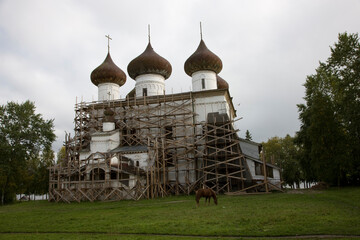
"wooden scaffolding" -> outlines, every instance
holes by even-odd
[[[66,157],[50,168],[49,195],[49,201],[59,202],[133,199],[161,197],[176,194],[191,194],[196,189],[204,186],[212,188],[217,192],[229,192],[241,190],[246,186],[245,182],[251,178],[246,162],[241,152],[237,132],[234,128],[234,120],[229,118],[226,114],[212,113],[208,114],[206,122],[198,122],[194,109],[195,100],[192,92],[176,94],[137,98],[128,97],[124,99],[104,102],[76,103],[75,108],[75,135],[66,134],[65,144],[66,150]],[[102,124],[106,109],[113,111],[115,125],[120,135],[120,146],[135,149],[146,149],[148,165],[144,168],[140,166],[124,155],[122,151],[99,152],[90,154],[85,158],[79,157],[85,152],[89,152],[92,134],[102,131]]]

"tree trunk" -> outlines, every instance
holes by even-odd
[[[6,176],[6,180],[4,185],[2,189],[1,200],[1,205],[4,205],[5,189],[6,189],[7,181],[8,178]]]

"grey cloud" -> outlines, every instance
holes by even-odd
[[[203,21],[203,36],[208,47],[222,59],[224,67],[220,75],[229,82],[231,94],[239,116],[244,118],[236,123],[243,137],[248,128],[255,141],[265,141],[274,135],[283,136],[287,133],[294,134],[299,128],[298,114],[296,104],[301,103],[304,92],[303,84],[307,75],[314,73],[319,60],[324,61],[330,54],[329,46],[336,42],[338,32],[358,32],[360,2],[355,0],[343,1],[313,1],[309,0],[301,1],[218,1],[212,0],[186,1],[101,1],[88,1],[2,0],[0,4],[0,79],[2,86],[0,90],[0,104],[4,104],[8,101],[23,101],[27,99],[35,101],[38,109],[46,118],[55,118],[57,141],[54,145],[55,150],[59,149],[63,141],[64,131],[73,132],[74,105],[76,97],[89,101],[97,98],[97,89],[90,81],[90,73],[105,59],[107,48],[105,34],[112,35],[111,54],[116,64],[126,72],[127,64],[134,58],[144,51],[147,43],[147,24],[151,24],[151,40],[155,51],[169,60],[173,67],[173,74],[166,82],[166,92],[188,91],[191,86],[191,80],[183,70],[184,61],[196,50],[200,40],[199,21]],[[136,82],[128,77],[126,84],[121,88],[121,95],[125,96],[134,86]]]

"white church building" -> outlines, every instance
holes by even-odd
[[[260,144],[240,138],[234,124],[238,120],[229,90],[229,84],[218,75],[222,69],[222,60],[207,48],[202,38],[196,51],[184,62],[184,70],[191,79],[192,91],[172,94],[165,93],[165,83],[171,77],[172,65],[153,50],[150,40],[144,52],[130,62],[127,67],[128,74],[135,82],[135,88],[120,100],[120,88],[126,83],[126,74],[112,61],[109,50],[103,63],[91,72],[91,81],[98,89],[98,101],[76,103],[75,109],[75,136],[67,135],[65,141],[66,157],[50,169],[50,185],[49,189],[50,201],[88,201],[151,198],[176,194],[190,194],[200,187],[213,188],[217,193],[238,192],[251,192],[275,190],[280,188],[280,169],[272,164],[264,163],[260,156],[262,148]],[[187,79],[171,79],[175,81],[183,82]]]

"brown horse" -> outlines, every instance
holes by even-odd
[[[205,197],[205,204],[207,201],[208,200],[209,205],[210,203],[211,196],[214,200],[214,202],[217,206],[217,200],[216,193],[211,189],[200,189],[196,191],[196,198],[197,208],[199,205],[199,201],[201,197]]]

